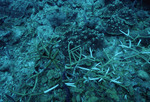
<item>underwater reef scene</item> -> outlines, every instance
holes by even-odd
[[[0,102],[150,102],[150,0],[0,0]]]

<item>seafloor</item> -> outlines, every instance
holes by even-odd
[[[0,102],[150,102],[150,5],[149,0],[0,0]]]

